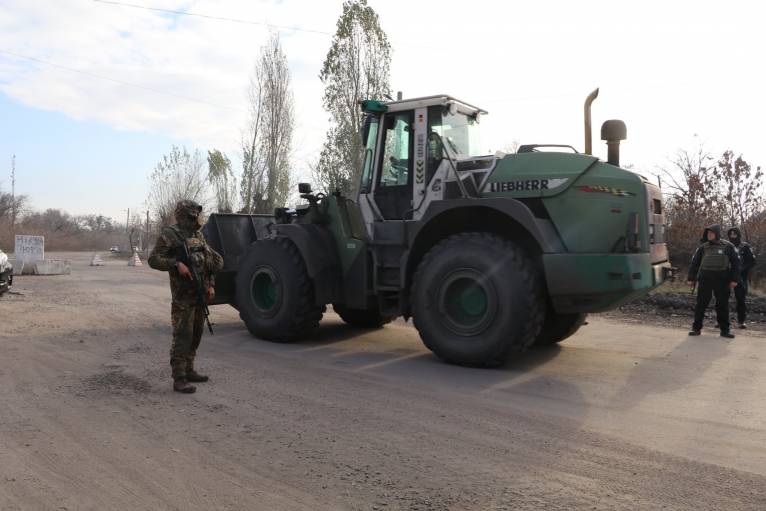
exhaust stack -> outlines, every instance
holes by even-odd
[[[591,118],[591,105],[598,95],[600,89],[596,88],[587,97],[584,104],[584,119],[585,141],[585,148],[584,153],[588,155],[592,155],[592,141]]]

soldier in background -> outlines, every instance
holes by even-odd
[[[741,265],[740,283],[734,290],[736,302],[737,319],[738,327],[742,329],[746,328],[746,317],[747,311],[746,302],[746,298],[749,286],[748,285],[749,272],[754,267],[756,258],[750,245],[741,239],[741,230],[737,227],[732,227],[727,232],[727,238],[735,247],[739,256]]]
[[[164,228],[148,260],[150,267],[162,271],[168,271],[172,296],[171,317],[173,332],[170,360],[175,391],[185,393],[194,393],[197,389],[189,382],[207,382],[209,377],[197,372],[194,367],[196,352],[200,344],[204,323],[204,311],[197,303],[196,289],[192,281],[192,272],[183,262],[177,261],[176,254],[179,246],[186,243],[194,266],[203,282],[203,286],[207,291],[206,301],[210,301],[214,298],[215,273],[223,268],[223,258],[207,244],[200,230],[202,226],[201,206],[193,201],[185,200],[176,204],[175,217],[177,224]]]
[[[700,335],[705,312],[714,294],[716,299],[716,313],[721,337],[735,338],[730,331],[728,302],[731,290],[737,287],[740,277],[740,269],[739,258],[733,244],[726,240],[721,239],[721,225],[711,225],[703,230],[702,245],[696,250],[689,268],[688,277],[689,284],[697,283],[697,297],[693,327],[688,335],[693,336]]]

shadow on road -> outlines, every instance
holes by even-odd
[[[685,388],[697,380],[702,379],[707,371],[715,361],[727,355],[729,347],[728,342],[716,335],[705,334],[699,337],[688,337],[664,356],[642,360],[631,372],[624,384],[611,399],[610,406],[622,410],[628,410],[638,405],[648,396],[670,392]]]
[[[564,404],[571,418],[584,414],[587,404],[576,384],[549,372],[542,374],[537,370],[568,351],[558,345],[541,348],[533,348],[498,368],[469,368],[446,363],[424,348],[416,331],[398,323],[379,329],[353,327],[331,317],[324,321],[313,339],[285,344],[265,342],[251,337],[240,323],[233,322],[218,326],[215,342],[220,350],[231,352],[267,352],[281,356],[311,359],[312,364],[346,372],[386,378],[400,382],[409,382],[414,387],[433,388],[479,396],[503,396],[501,403],[515,398],[532,402],[536,399],[545,399]]]
[[[416,330],[406,327],[403,323],[381,328],[366,328],[349,325],[332,318],[324,319],[313,338],[289,343],[272,343],[252,337],[240,321],[225,321],[214,325],[216,339],[237,339],[250,341],[274,348],[278,351],[298,353],[317,352],[324,352],[327,358],[343,360],[343,365],[350,366],[355,370],[364,370],[406,363],[421,364],[443,368],[491,373],[497,376],[526,372],[558,356],[562,350],[558,345],[544,348],[532,348],[500,368],[488,369],[463,368],[445,363],[424,348]]]
[[[365,328],[353,326],[340,322],[334,322],[331,320],[324,320],[320,323],[320,327],[312,338],[288,343],[272,343],[277,345],[290,346],[298,349],[313,348],[319,348],[337,343],[354,339],[364,334],[379,331],[379,329],[373,328]],[[228,337],[245,336],[257,342],[265,342],[250,335],[244,323],[240,320],[220,320],[213,322],[216,337]]]

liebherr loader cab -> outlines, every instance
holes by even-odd
[[[289,341],[311,334],[329,303],[347,323],[378,327],[396,316],[411,317],[426,346],[448,362],[477,366],[499,365],[533,344],[552,344],[567,338],[583,324],[587,313],[611,309],[649,291],[669,276],[670,268],[664,239],[665,225],[659,189],[638,175],[619,167],[619,142],[627,137],[622,121],[606,121],[601,131],[609,147],[608,162],[559,145],[522,145],[517,153],[501,156],[482,154],[477,132],[484,110],[446,95],[389,102],[363,101],[363,165],[355,201],[338,193],[313,195],[308,185],[301,185],[302,197],[309,203],[293,213],[279,209],[267,235],[253,242],[236,265],[232,300],[252,333],[261,338]],[[586,153],[590,152],[589,106],[595,94],[586,103]]]

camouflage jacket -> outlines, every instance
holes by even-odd
[[[191,280],[180,277],[176,265],[176,250],[185,240],[194,265],[202,279],[205,288],[215,286],[215,273],[223,268],[223,258],[208,245],[201,231],[186,229],[178,225],[174,225],[163,229],[148,259],[149,266],[154,269],[169,272],[170,287],[173,301],[191,303],[196,301],[196,292],[194,284]]]

